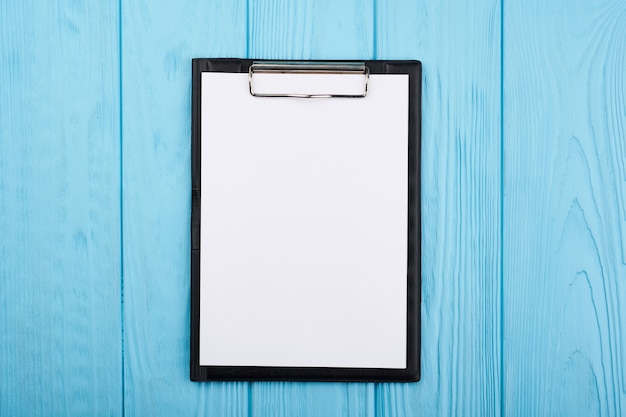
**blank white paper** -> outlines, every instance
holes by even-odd
[[[406,368],[407,298],[408,116],[408,74],[371,74],[366,98],[330,98],[312,99],[251,97],[248,88],[248,74],[207,72],[201,77],[201,152],[200,365],[231,366]],[[326,74],[307,78],[307,90],[323,87]]]

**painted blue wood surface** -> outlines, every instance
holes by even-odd
[[[57,2],[0,1],[0,416],[55,416],[120,415],[122,406],[120,251],[120,204],[119,67],[118,6],[107,2],[89,3],[62,0]]]
[[[500,116],[501,3],[497,0],[461,2],[455,0],[437,1],[379,1],[376,13],[376,56],[380,59],[398,59],[418,58],[423,61],[422,175],[422,381],[417,384],[379,384],[376,397],[377,416],[494,416],[500,413],[500,281],[501,277],[500,244],[500,155],[501,151]]]
[[[241,56],[246,53],[246,2],[163,1],[146,0],[122,3],[122,59],[123,211],[124,304],[125,416],[246,416],[248,411],[248,383],[192,383],[189,379],[190,250],[190,123],[191,59],[195,57],[232,55]]]
[[[362,416],[516,415],[622,416],[626,391],[626,333],[623,328],[626,267],[626,6],[622,0],[554,2],[427,0],[311,1],[244,0],[126,1],[109,5],[65,0],[56,3],[4,1],[0,8],[0,415],[109,415]],[[191,57],[421,59],[424,68],[422,185],[423,225],[422,381],[415,384],[269,383],[189,383],[189,172]]]
[[[506,415],[625,416],[626,412],[626,310],[626,136],[626,2],[619,0],[558,2],[528,1],[507,1],[504,19],[504,135],[505,142],[504,248],[505,397]]]

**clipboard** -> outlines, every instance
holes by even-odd
[[[231,380],[352,381],[419,381],[420,372],[421,236],[420,182],[421,100],[421,63],[417,61],[268,61],[222,59],[192,59],[191,216],[191,300],[190,377],[192,381]]]

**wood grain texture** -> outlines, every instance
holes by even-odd
[[[377,55],[378,59],[418,59],[423,60],[422,175],[422,380],[416,384],[379,384],[376,393],[377,416],[494,416],[500,413],[500,287],[501,273],[500,250],[500,159],[501,147],[500,124],[500,21],[501,5],[499,1],[489,0],[467,3],[450,0],[441,2],[378,0],[376,12]]]
[[[4,1],[0,3],[0,416],[73,416],[121,414],[120,226],[118,28],[118,4],[61,1],[55,2],[26,2]]]
[[[327,1],[308,1],[293,0],[282,2],[272,0],[250,1],[248,50],[250,58],[286,59],[371,59],[373,47],[373,1],[363,2],[355,0]],[[374,416],[374,384],[356,383],[308,383],[265,382],[251,384],[251,415],[256,417],[265,416]]]
[[[373,59],[373,25],[374,19],[373,0],[364,1],[352,0],[288,0],[284,1],[268,0],[250,1],[250,8],[248,12],[248,54],[250,58],[261,59]]]
[[[196,1],[174,2],[146,0],[122,2],[122,40],[123,207],[125,416],[168,416],[246,416],[248,409],[248,385],[244,383],[192,383],[189,378],[190,274],[190,170],[191,58],[198,57],[244,55],[246,50],[246,1]]]
[[[626,347],[624,338],[626,286],[626,259],[625,255],[626,219],[626,2],[614,1],[506,1],[504,21],[505,59],[504,64],[505,157],[504,240],[505,292],[504,296],[506,415],[623,416],[626,412]]]

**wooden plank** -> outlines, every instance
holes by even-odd
[[[61,0],[57,2],[0,2],[0,197],[0,416],[49,416],[120,415],[122,400],[121,375],[120,252],[119,77],[118,7],[116,2],[87,3]]]
[[[370,383],[290,382],[256,382],[252,384],[250,396],[251,411],[250,416],[264,416],[281,417],[300,416],[374,416],[374,384]]]
[[[127,416],[179,416],[227,415],[246,416],[248,409],[248,385],[244,383],[191,383],[189,377],[190,269],[190,189],[191,59],[195,57],[244,56],[246,51],[246,1],[210,2],[195,0],[176,2],[144,0],[123,2],[122,12],[123,206],[123,228],[125,388],[125,411]]]
[[[304,0],[292,0],[281,2],[273,0],[250,1],[248,37],[248,54],[250,58],[261,59],[373,59],[373,0],[362,2],[355,0],[322,1]]]
[[[418,59],[423,62],[422,187],[422,379],[417,384],[379,384],[376,391],[376,416],[448,416],[455,415],[494,416],[500,413],[500,289],[501,271],[500,248],[500,144],[500,49],[500,1],[485,0],[468,3],[453,1],[378,0],[376,12],[376,56],[380,59]]]
[[[363,2],[356,0],[327,1],[323,2],[294,0],[283,2],[262,0],[250,2],[249,19],[249,57],[271,59],[371,59],[373,48],[373,1]],[[252,384],[251,397],[251,415],[258,416],[374,416],[373,384],[261,382]]]
[[[626,2],[615,0],[602,2],[534,1],[505,2],[504,29],[505,53],[504,101],[505,143],[504,256],[505,278],[504,296],[506,387],[506,415],[620,416],[626,414],[626,353],[624,301],[626,297],[626,126]]]

